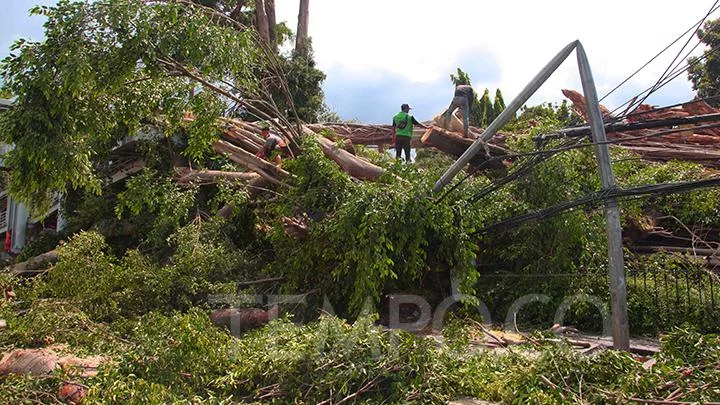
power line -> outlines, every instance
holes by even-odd
[[[606,133],[641,130],[642,129],[651,129],[663,127],[669,127],[681,125],[697,125],[705,122],[720,121],[720,113],[707,114],[694,116],[652,120],[622,124],[608,123],[604,125]],[[552,139],[574,137],[583,137],[591,134],[590,126],[582,126],[580,127],[567,128],[553,133],[541,135],[535,137],[536,142],[543,142]],[[639,113],[633,115],[640,115],[647,114],[648,111]],[[661,109],[656,109],[652,112],[663,110]]]
[[[597,205],[609,199],[633,199],[648,195],[665,195],[685,192],[700,189],[720,186],[720,178],[713,178],[701,180],[672,183],[665,183],[639,186],[625,189],[619,188],[598,191],[586,195],[578,199],[557,204],[547,208],[518,216],[492,224],[472,233],[472,235],[476,235],[498,230],[504,230],[513,228],[528,222],[556,216],[580,206],[589,205]]]
[[[600,103],[606,98],[612,94],[630,80],[641,71],[686,35],[691,31],[704,22],[707,18],[707,16],[697,22],[662,50],[659,52],[647,62],[619,84],[603,96],[599,101]],[[720,6],[715,6],[710,13],[716,11]]]
[[[687,41],[679,51],[673,60],[668,66],[661,76],[659,77],[657,82],[647,90],[630,99],[628,110],[632,108],[633,104],[640,105],[654,92],[665,85],[667,81],[661,85],[660,84],[666,77],[672,66],[679,57],[695,35],[702,26],[703,22],[715,11],[719,8],[718,4],[720,0],[716,0],[714,4],[702,19],[691,27],[688,31],[694,28],[693,35],[689,36]],[[646,92],[648,93],[637,103],[632,103],[632,101]],[[618,110],[621,107],[618,107],[614,112]],[[698,45],[702,40],[702,38],[698,43]],[[678,41],[677,40],[673,42],[673,44]],[[673,77],[673,79],[678,76],[677,75]],[[627,102],[622,105],[629,104]],[[665,52],[666,48],[661,53]],[[680,38],[685,35],[684,33]],[[648,65],[646,64],[643,68]]]
[[[694,37],[699,30],[703,23],[714,11],[718,9],[717,5],[720,0],[716,0],[710,10],[696,27],[695,32],[691,35],[670,64],[659,78],[655,84],[650,87],[612,111],[614,113],[624,106],[628,105],[627,111],[631,109],[635,106],[640,105],[652,94],[672,81],[690,68],[708,57],[712,53],[717,49],[711,49],[704,54],[702,58],[695,60],[691,63],[686,65],[681,69],[677,69],[680,63],[676,64],[676,70],[668,73],[675,62],[683,51]],[[689,56],[692,51],[699,46],[702,41],[710,32],[706,32],[703,36],[687,55]],[[635,100],[642,96],[639,102]]]
[[[638,103],[634,103],[634,100],[646,93],[652,92],[662,87],[673,80],[686,71],[690,68],[702,62],[707,59],[710,55],[720,50],[720,48],[715,48],[707,51],[701,56],[696,59],[691,63],[686,64],[683,68],[672,72],[670,77],[665,79],[661,86],[656,89],[652,86],[644,90],[637,95],[632,98],[616,108],[610,113],[612,114],[619,110],[623,107],[629,104],[629,107],[625,110],[630,110],[633,105]],[[623,119],[626,115],[621,115],[613,118],[616,121]],[[642,100],[644,100],[648,97],[646,97]]]
[[[470,177],[480,170],[494,162],[525,157],[532,157],[532,159],[525,162],[510,174],[496,181],[480,190],[469,199],[468,203],[473,203],[528,173],[535,167],[559,153],[602,144],[621,144],[626,142],[657,137],[679,132],[685,132],[689,128],[675,128],[634,137],[618,138],[601,142],[592,142],[580,143],[580,139],[552,149],[503,155],[492,157],[484,161],[480,165],[469,171],[466,175],[443,194],[435,203],[438,204]],[[625,124],[606,124],[605,128],[608,133],[626,131],[693,124],[715,121],[720,121],[720,113],[689,117],[682,117]],[[534,138],[540,142],[557,137],[567,137],[580,138],[590,134],[590,127],[570,128],[561,133],[545,135]],[[711,129],[720,127],[720,122],[714,124],[700,125],[691,129]]]
[[[507,155],[504,157],[513,157],[534,156],[538,158],[528,162],[529,167],[524,167],[482,189],[467,201],[470,203],[476,202],[487,195],[499,189],[506,184],[523,176],[536,166],[557,154],[562,152],[604,144],[619,144],[631,141],[640,140],[657,137],[679,132],[685,132],[689,128],[676,128],[649,134],[633,137],[621,138],[599,142],[579,143],[579,141],[574,144],[543,151],[537,151],[511,155]],[[695,127],[694,129],[710,129],[720,127],[720,123]],[[715,119],[720,119],[719,113]]]

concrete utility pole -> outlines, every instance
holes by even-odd
[[[605,201],[606,233],[608,241],[609,271],[611,299],[613,340],[615,350],[629,350],[629,325],[627,311],[627,298],[620,217],[620,211],[616,199],[612,198]],[[576,50],[579,69],[593,138],[603,189],[608,190],[616,187],[610,159],[603,119],[600,109],[596,90],[590,66],[582,44],[578,43]]]
[[[530,82],[496,119],[490,124],[481,137],[474,142],[456,162],[452,164],[435,184],[434,192],[439,192],[462,170],[484,145],[519,109],[567,58],[572,51],[576,50],[579,70],[585,96],[593,140],[596,144],[596,153],[603,189],[610,190],[616,188],[611,165],[605,130],[591,69],[582,44],[578,41],[573,41],[561,50]],[[608,246],[613,338],[615,348],[621,350],[629,350],[629,325],[627,313],[627,298],[619,208],[614,197],[605,202],[606,230]]]
[[[484,147],[484,143],[494,136],[497,131],[511,119],[521,107],[554,72],[561,65],[574,49],[578,41],[573,41],[563,48],[529,83],[507,106],[505,110],[486,128],[481,137],[474,142],[456,162],[452,164],[436,183],[434,187],[434,192],[438,192],[451,181],[458,172],[463,169],[476,154]]]

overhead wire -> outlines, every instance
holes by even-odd
[[[624,107],[629,106],[626,111],[632,110],[632,107],[638,103],[632,101],[643,95],[652,91],[654,91],[666,85],[692,67],[702,62],[714,53],[718,52],[720,48],[715,48],[707,51],[701,56],[686,65],[681,69],[675,70],[669,77],[665,79],[657,89],[653,90],[653,86],[647,88],[629,100],[619,106],[609,113],[612,114]],[[632,113],[628,114],[624,114],[613,117],[613,121],[619,121],[633,115],[638,115],[644,113]],[[647,98],[646,96],[643,100]]]
[[[681,39],[691,31],[697,28],[695,27],[701,25],[705,21],[707,17],[704,17],[693,25],[663,49],[654,56],[647,62],[607,93],[598,101],[601,102],[616,91],[635,76],[659,57]],[[720,4],[712,9],[710,14],[720,8]]]
[[[678,52],[673,60],[668,66],[658,80],[651,91],[637,104],[641,104],[652,93],[657,90],[658,86],[669,72],[674,64],[683,52],[684,50],[692,40],[701,28],[703,24],[698,24],[694,32],[688,39],[682,48]],[[720,0],[716,0],[713,5],[703,19],[703,22],[709,17],[716,8]],[[698,40],[698,44],[701,43],[702,39]]]
[[[471,233],[471,235],[477,235],[497,230],[504,230],[513,228],[528,222],[552,217],[569,211],[580,206],[595,205],[613,198],[619,201],[638,198],[649,195],[666,195],[680,193],[705,188],[720,187],[720,177],[682,182],[645,185],[628,188],[616,188],[597,191],[586,195],[578,199],[557,204],[550,207],[521,215],[489,225]]]
[[[665,80],[667,77],[672,76],[671,80],[677,77],[680,74],[669,73],[675,63],[696,34],[701,28],[703,23],[708,19],[711,14],[719,8],[718,4],[720,0],[716,0],[710,9],[702,19],[690,28],[695,30],[692,35],[689,36],[686,42],[673,59],[654,85],[636,96],[631,98],[630,101],[615,109],[613,113],[620,109],[623,106],[629,104],[628,110],[632,109],[633,106],[642,104],[648,97],[660,88],[667,84],[669,81]],[[699,46],[702,41],[709,33],[704,33],[703,38],[699,38],[698,42],[686,56],[683,60]],[[645,93],[647,93],[638,101],[635,100]],[[681,70],[680,72],[684,72],[689,66]],[[640,69],[641,70],[647,66],[647,64]],[[666,47],[661,53],[668,49]],[[680,37],[685,35],[689,30]],[[673,42],[673,44],[678,41],[677,40]]]
[[[613,139],[602,142],[594,142],[576,143],[547,150],[539,151],[527,152],[503,156],[502,158],[514,158],[521,157],[538,156],[543,157],[533,167],[555,155],[567,151],[606,144],[621,144],[626,142],[640,140],[657,137],[679,132],[685,132],[689,128],[676,128],[639,136]],[[507,176],[482,189],[470,198],[469,202],[473,203],[512,181],[522,176],[514,173]],[[720,127],[720,123],[711,124],[693,127],[693,129],[711,129]],[[521,173],[524,174],[531,168],[528,168]]]
[[[439,198],[436,203],[441,201],[479,170],[494,161],[528,156],[532,156],[532,159],[524,163],[512,173],[496,181],[482,189],[467,201],[466,204],[471,204],[511,182],[522,177],[543,162],[562,152],[574,149],[592,146],[605,143],[619,143],[672,133],[680,130],[670,130],[638,137],[617,139],[600,143],[591,142],[580,144],[579,140],[572,144],[549,150],[507,155],[487,159],[479,166],[470,171]],[[639,69],[603,97],[601,101],[618,89],[693,29],[695,30],[654,85],[639,94],[613,111],[614,112],[629,104],[629,107],[624,111],[628,111],[635,105],[640,105],[653,93],[664,86],[691,67],[704,60],[716,50],[711,49],[700,57],[685,65],[682,69],[678,69],[679,63],[678,59],[703,24],[712,13],[720,8],[720,0],[716,0],[713,5],[703,18],[686,31]],[[695,46],[686,55],[681,61],[687,58],[702,42],[702,37]],[[715,124],[695,128],[714,128],[720,126],[720,124]],[[613,119],[618,120],[635,114],[630,113]],[[638,102],[633,102],[644,93],[646,95]]]

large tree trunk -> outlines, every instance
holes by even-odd
[[[41,254],[23,262],[10,266],[10,274],[15,276],[33,274],[44,272],[42,269],[57,262],[58,258],[57,250],[53,249],[51,251]]]
[[[679,160],[701,164],[710,167],[720,167],[720,150],[717,149],[668,144],[655,143],[655,144],[648,143],[647,146],[622,145],[624,148],[640,154],[644,159],[656,161],[662,161]]]
[[[305,124],[303,127],[313,132],[318,133],[324,130],[330,130],[339,138],[352,141],[353,144],[360,145],[392,145],[392,129],[390,125],[377,125],[346,123],[327,123],[323,124]],[[425,131],[422,127],[414,128],[411,146],[417,148],[425,147],[420,140]]]
[[[296,40],[295,51],[300,52],[306,44],[305,43],[308,37],[309,9],[309,0],[300,0],[299,8],[298,23],[296,36]]]
[[[277,25],[276,19],[275,6],[275,0],[265,0],[265,9],[267,17],[269,36],[269,40],[272,47],[275,48],[278,46],[277,39],[276,25]]]
[[[280,184],[279,178],[291,176],[288,172],[264,160],[257,157],[251,153],[222,140],[216,142],[212,145],[214,150],[218,153],[227,155],[229,159],[257,173],[272,184]]]
[[[246,0],[238,0],[235,7],[234,8],[230,13],[230,17],[235,20],[239,22],[242,12],[242,8],[245,6]]]
[[[196,170],[186,167],[176,168],[177,174],[176,181],[182,185],[187,185],[192,183],[213,184],[217,183],[221,179],[232,180],[251,181],[260,177],[259,174],[252,172],[231,172],[212,170]]]
[[[353,177],[363,180],[377,180],[385,173],[384,169],[371,163],[344,150],[339,147],[331,140],[319,135],[315,135],[325,155],[337,163],[342,169]]]
[[[459,157],[471,146],[475,139],[465,138],[460,134],[454,132],[450,132],[437,126],[434,126],[429,128],[421,138],[423,144],[434,147],[444,152],[454,156]],[[496,145],[488,144],[491,157],[503,156],[508,154],[508,150]],[[473,165],[479,165],[488,160],[488,156],[482,150],[469,163]],[[502,160],[495,160],[486,167],[502,169],[506,167]]]
[[[268,17],[265,9],[265,5],[263,0],[255,0],[256,10],[255,12],[256,28],[261,39],[263,41],[266,43],[270,43],[269,30]]]

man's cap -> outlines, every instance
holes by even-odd
[[[401,110],[405,110],[405,109],[409,110],[412,108],[408,105],[410,104],[402,104],[401,106]]]
[[[258,128],[261,130],[266,130],[270,128],[270,127],[269,123],[263,121],[259,123],[258,124]]]

